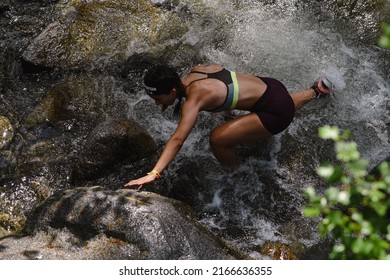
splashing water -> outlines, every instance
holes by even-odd
[[[211,196],[205,197],[200,194],[204,200],[202,222],[207,226],[241,248],[248,251],[255,257],[259,257],[255,249],[266,241],[277,241],[288,243],[295,239],[309,247],[318,241],[315,225],[305,220],[306,229],[297,229],[293,221],[285,221],[277,215],[265,214],[268,209],[277,209],[296,204],[290,208],[299,214],[302,203],[301,188],[293,188],[289,178],[281,178],[279,169],[287,170],[280,165],[278,154],[284,149],[282,136],[286,134],[298,139],[314,123],[321,125],[334,124],[344,129],[352,129],[355,141],[364,146],[363,156],[369,158],[374,164],[384,160],[384,155],[389,155],[390,151],[388,125],[390,121],[389,106],[389,93],[390,85],[385,73],[386,64],[381,58],[383,51],[373,46],[362,45],[345,38],[332,27],[332,23],[322,24],[311,18],[307,11],[296,8],[299,1],[278,1],[272,5],[265,5],[257,1],[223,1],[223,5],[217,0],[191,6],[193,10],[202,9],[203,14],[198,16],[183,39],[185,43],[200,47],[200,52],[207,62],[219,63],[225,67],[250,74],[275,77],[283,82],[291,92],[306,89],[319,77],[325,75],[330,79],[335,87],[336,94],[334,98],[320,100],[309,104],[283,134],[274,137],[270,145],[267,158],[253,156],[246,159],[239,169],[231,173],[222,170],[213,158],[209,149],[207,136],[210,130],[224,121],[222,115],[201,113],[197,124],[170,168],[171,175],[181,168],[181,162],[201,158],[206,164],[198,166],[202,183],[213,192]],[[152,134],[165,142],[173,132],[178,122],[168,118],[169,110],[162,117],[155,113],[142,121]],[[302,187],[315,182],[311,179],[307,182],[302,179],[294,184]],[[269,189],[272,184],[278,185],[283,195],[277,196],[277,192]],[[374,133],[366,133],[365,129],[372,129]],[[148,102],[142,98],[135,102]],[[266,182],[273,176],[272,183]],[[137,116],[136,109],[132,115]],[[317,135],[306,135],[313,138]]]
[[[188,27],[188,31],[181,37],[173,36],[160,44],[169,47],[176,45],[184,46],[181,51],[172,55],[172,63],[185,74],[193,65],[201,60],[205,63],[219,63],[230,69],[256,75],[275,77],[283,82],[291,92],[307,88],[322,75],[329,77],[338,91],[333,98],[325,98],[311,102],[297,113],[295,120],[286,131],[266,141],[253,145],[238,147],[238,153],[242,158],[242,165],[232,173],[223,170],[211,153],[207,137],[211,129],[225,122],[225,115],[201,112],[197,123],[175,160],[164,174],[171,187],[191,189],[189,202],[194,202],[193,206],[201,222],[216,233],[256,258],[262,258],[258,248],[267,241],[276,241],[288,244],[296,243],[308,247],[318,243],[315,224],[301,216],[301,208],[304,203],[301,190],[307,186],[323,187],[313,172],[320,162],[329,158],[330,151],[317,137],[316,131],[319,126],[327,124],[337,125],[342,129],[352,129],[352,139],[361,147],[362,155],[370,160],[373,166],[389,157],[390,151],[389,135],[390,111],[389,53],[375,46],[360,42],[360,37],[369,31],[375,21],[368,10],[359,20],[358,33],[354,34],[354,30],[335,22],[337,15],[352,16],[347,9],[334,5],[344,1],[328,1],[324,2],[292,0],[227,1],[216,0],[149,1],[161,4],[163,8],[178,14]],[[125,94],[119,77],[102,72],[98,78],[93,72],[88,88],[80,91],[91,93],[83,99],[84,108],[80,113],[97,113],[92,105],[96,101],[106,109],[101,112],[104,117],[121,117],[125,115],[134,119],[146,128],[162,148],[177,126],[177,120],[171,117],[172,109],[161,112],[144,93],[136,75],[129,83],[130,95]],[[67,187],[71,176],[69,168],[62,163],[68,155],[75,158],[84,141],[84,137],[75,135],[68,153],[50,163],[48,171],[43,157],[26,157],[36,164],[33,172],[21,172],[19,178],[14,178],[15,174],[6,174],[0,196],[0,208],[5,209],[8,215],[0,215],[0,224],[5,221],[9,228],[18,226],[20,219],[53,189]],[[74,119],[59,123],[59,128],[45,126],[26,139],[28,143],[18,135],[21,144],[14,149],[24,155],[25,145],[30,145],[30,149],[43,149],[45,155],[60,145],[66,146],[67,136],[57,146],[43,139],[61,135],[61,129],[73,135],[75,127],[85,125]],[[12,150],[0,153],[0,165],[12,169],[19,155]],[[115,51],[97,59],[94,65],[98,73],[101,65],[108,66],[119,54]],[[129,45],[126,55],[131,56],[135,50],[142,52],[152,48],[135,41]],[[29,94],[23,93],[23,98],[40,100],[48,88],[37,90],[29,89]],[[76,93],[84,83],[75,78],[71,84]],[[188,61],[187,48],[196,55],[197,61]],[[172,27],[167,34],[174,33],[176,22],[172,21],[167,28]],[[17,45],[27,40],[23,37],[13,43]],[[49,80],[50,88],[56,83]],[[233,112],[237,116],[246,112]],[[10,20],[4,16],[2,22]]]

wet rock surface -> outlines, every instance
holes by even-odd
[[[14,135],[14,131],[13,127],[11,123],[6,117],[2,116],[0,116],[0,150],[7,146],[8,143],[10,143]]]
[[[120,0],[118,1],[71,1],[61,7],[63,15],[56,21],[48,25],[28,46],[23,54],[24,61],[39,67],[70,69],[79,69],[88,67],[101,68],[107,65],[122,62],[133,54],[141,51],[150,44],[157,45],[163,45],[165,40],[174,36],[179,36],[186,30],[184,25],[178,24],[176,30],[164,28],[169,23],[181,21],[174,14],[170,14],[156,7],[147,1],[140,0],[132,1]]]
[[[191,208],[181,202],[151,193],[128,190],[111,191],[100,187],[78,188],[57,193],[49,198],[31,214],[26,226],[27,236],[17,237],[8,237],[0,240],[0,259],[6,259],[225,259],[248,258],[246,256],[209,232],[206,228],[195,220]]]
[[[317,127],[329,123],[345,128],[353,128],[352,135],[363,148],[361,153],[374,160],[373,166],[389,158],[389,109],[387,105],[389,64],[388,54],[374,46],[380,21],[389,21],[389,1],[327,1],[320,4],[316,1],[226,1],[226,7],[212,1],[124,1],[0,0],[0,109],[6,131],[0,151],[0,237],[23,231],[28,214],[49,199],[28,221],[30,235],[23,237],[9,237],[1,240],[0,258],[32,259],[53,258],[98,259],[141,258],[225,258],[236,257],[212,241],[217,235],[249,252],[257,251],[264,240],[298,243],[299,251],[298,258],[324,258],[329,249],[317,239],[315,223],[302,218],[301,207],[305,202],[302,191],[305,186],[315,186],[320,192],[325,186],[314,171],[320,162],[336,160],[330,143],[320,141],[317,136]],[[214,237],[207,236],[205,245],[216,249],[208,255],[195,249],[189,239],[196,240],[202,233],[186,219],[181,220],[194,234],[178,229],[185,237],[176,235],[176,241],[161,233],[167,230],[156,222],[150,223],[151,236],[143,236],[133,228],[126,228],[111,214],[102,222],[100,213],[114,211],[127,218],[131,216],[118,204],[129,205],[124,191],[115,191],[131,179],[145,175],[152,168],[176,123],[166,111],[163,115],[143,93],[142,77],[146,68],[163,60],[167,61],[182,73],[187,73],[194,64],[214,62],[249,73],[275,76],[286,82],[289,89],[303,88],[329,64],[335,64],[349,83],[348,88],[334,99],[319,100],[299,112],[288,130],[268,141],[237,148],[245,164],[235,172],[226,172],[216,162],[209,149],[206,133],[225,120],[220,115],[202,116],[187,144],[160,180],[143,189],[185,202],[194,209],[196,218],[213,231]],[[83,199],[91,204],[79,220],[74,209],[66,206],[57,193],[65,196],[77,206]],[[149,194],[138,194],[130,192],[133,202],[146,201]],[[161,213],[151,207],[147,219],[156,221]],[[116,210],[104,208],[106,201],[112,201]],[[154,235],[162,237],[162,244],[148,239]],[[124,230],[132,231],[139,239],[131,239]],[[86,188],[96,185],[105,186],[90,191]],[[80,186],[87,187],[82,189],[63,191]],[[260,259],[264,257],[261,252],[253,256]],[[131,209],[140,210],[131,203]]]
[[[293,252],[291,250],[286,244],[278,243],[265,243],[260,250],[262,254],[263,254],[270,257],[271,259],[276,260],[296,260],[297,258]]]
[[[95,179],[111,173],[122,165],[126,160],[134,162],[146,157],[157,151],[157,146],[154,140],[145,129],[132,120],[108,120],[98,125],[90,134],[87,139],[84,147],[81,151],[73,171],[74,180],[82,180]]]

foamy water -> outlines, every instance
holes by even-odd
[[[200,48],[200,53],[206,58],[206,62],[213,62],[221,64],[229,68],[250,74],[275,77],[283,82],[291,92],[309,88],[317,78],[324,75],[332,81],[336,92],[333,98],[317,100],[306,106],[286,132],[294,137],[301,137],[302,128],[316,123],[321,125],[330,124],[337,125],[342,129],[351,129],[353,138],[362,148],[362,155],[370,160],[373,165],[384,160],[390,149],[388,126],[390,122],[389,106],[390,86],[388,75],[384,70],[383,51],[374,46],[361,45],[356,41],[347,40],[332,27],[332,23],[320,24],[314,20],[303,11],[296,9],[296,1],[278,1],[276,5],[266,6],[254,1],[215,1],[198,2],[190,7],[203,12],[193,23],[187,34],[182,38],[184,42]],[[204,202],[203,209],[205,214],[201,221],[211,229],[219,233],[229,231],[232,227],[239,228],[245,233],[221,234],[239,247],[246,249],[258,246],[267,241],[291,242],[293,225],[287,225],[263,216],[264,209],[257,209],[253,206],[262,199],[265,186],[263,178],[271,174],[277,174],[280,167],[277,157],[278,153],[284,148],[280,136],[274,137],[269,153],[271,159],[251,157],[245,160],[238,170],[231,173],[224,172],[218,165],[212,155],[208,144],[208,133],[214,127],[223,122],[223,115],[217,114],[201,113],[199,120],[176,159],[170,167],[171,173],[180,168],[180,162],[200,157],[207,158],[209,163],[199,172],[206,175],[202,182],[213,191],[214,195]],[[170,118],[170,110],[161,115],[150,100],[151,105],[147,105],[153,112],[148,118],[142,121],[153,135],[163,142],[167,141],[177,125],[177,121]],[[307,229],[308,233],[298,233],[300,242],[309,246],[319,240],[314,226],[308,222]],[[289,189],[289,181],[278,177],[276,181],[280,188],[299,196]],[[278,205],[277,198],[270,198],[269,205]],[[143,96],[137,102],[148,102]],[[253,257],[259,257],[256,252],[252,250]],[[302,181],[302,188],[308,182]],[[317,135],[307,135],[309,139]]]

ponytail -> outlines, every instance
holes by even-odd
[[[177,97],[178,101],[175,106],[173,114],[174,116],[178,116],[180,114],[181,110],[182,100],[185,95],[185,90],[184,85],[180,82],[177,86],[177,93],[178,91]]]

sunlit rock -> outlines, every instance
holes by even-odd
[[[328,0],[330,1],[325,1],[320,5],[314,5],[308,1],[298,1],[302,5],[307,5],[312,7],[313,11],[311,15],[321,20],[325,18],[329,18],[337,24],[338,24],[344,27],[337,30],[343,32],[345,36],[352,36],[364,42],[376,45],[380,34],[380,30],[379,26],[381,22],[390,22],[390,6],[388,0],[374,0],[370,1],[358,0],[353,1],[347,0]]]
[[[25,225],[27,215],[40,203],[41,203],[52,194],[52,189],[50,188],[50,184],[48,180],[42,176],[35,176],[33,177],[22,177],[11,183],[5,183],[0,190],[0,238],[4,236],[16,233],[22,231]]]
[[[37,66],[64,69],[77,69],[89,66],[96,68],[104,68],[105,65],[124,61],[132,54],[155,48],[164,49],[166,45],[171,45],[174,38],[179,38],[188,29],[176,15],[165,10],[161,10],[147,1],[138,0],[134,1],[119,0],[117,1],[87,1],[71,1],[65,8],[65,15],[59,20],[52,23],[38,36],[32,41],[23,54],[24,60]]]
[[[23,228],[25,221],[25,217],[22,215],[13,215],[10,213],[4,212],[0,212],[0,238],[11,234],[19,231]]]
[[[12,139],[14,135],[14,131],[13,127],[11,123],[6,117],[2,116],[0,116],[0,149],[3,149]]]
[[[101,187],[92,188],[78,188],[58,193],[52,196],[32,214],[27,226],[28,236],[20,238],[9,237],[0,241],[1,250],[0,259],[242,259],[248,257],[216,237],[194,219],[191,209],[181,202],[151,193],[126,190],[108,191]]]
[[[95,77],[84,75],[78,76],[70,76],[63,81],[53,86],[48,93],[35,108],[31,114],[26,118],[26,122],[32,126],[39,124],[46,123],[55,124],[60,121],[74,119],[87,125],[93,127],[107,116],[116,117],[124,117],[127,110],[126,103],[124,102],[126,98],[120,90],[115,88],[115,82],[112,78],[107,76]]]
[[[5,198],[3,224],[7,228],[21,228],[13,222],[32,210],[38,200],[35,191],[27,186],[35,176],[45,177],[53,190],[74,187],[69,182],[69,166],[75,163],[89,132],[106,117],[112,117],[124,112],[145,125],[161,147],[176,124],[166,116],[169,111],[161,116],[151,101],[141,97],[141,78],[147,65],[139,58],[146,53],[158,61],[162,57],[182,73],[188,73],[190,68],[199,63],[215,62],[246,73],[268,75],[278,78],[292,91],[306,88],[326,69],[339,68],[347,87],[333,98],[315,100],[298,112],[294,121],[285,133],[275,136],[269,142],[237,149],[243,161],[242,168],[235,172],[223,172],[212,157],[207,138],[209,131],[224,120],[216,121],[218,115],[205,113],[212,121],[206,122],[201,118],[178,156],[156,183],[144,187],[153,192],[159,184],[165,184],[173,197],[186,202],[194,207],[203,223],[223,237],[249,252],[257,251],[259,242],[282,240],[288,244],[295,242],[311,247],[304,258],[313,259],[324,250],[317,244],[317,226],[302,219],[301,209],[306,202],[301,191],[308,185],[320,191],[326,186],[314,171],[322,161],[334,161],[333,145],[317,138],[317,127],[326,124],[338,125],[342,129],[352,129],[352,138],[358,142],[362,152],[375,164],[389,158],[388,53],[376,47],[376,41],[371,44],[360,44],[378,36],[380,20],[376,16],[390,15],[388,0],[362,1],[333,0],[320,2],[307,0],[247,1],[210,1],[197,0],[149,1],[155,5],[150,11],[150,19],[161,13],[174,20],[151,21],[157,28],[150,41],[131,41],[116,21],[98,17],[113,1],[81,0],[52,0],[26,1],[4,0],[5,6],[0,7],[1,34],[0,63],[0,111],[11,120],[18,132],[6,148],[0,151],[0,176],[4,184],[0,192],[0,197]],[[101,185],[114,189],[131,179],[143,176],[158,159],[159,153],[155,153],[155,158],[146,158],[134,163],[124,165],[90,185]],[[19,54],[29,45],[31,64],[38,63],[59,69],[32,75],[26,73]],[[129,58],[123,76],[127,78],[128,95],[125,103],[115,85],[120,77],[112,72],[122,68],[121,57]],[[85,29],[92,26],[97,28],[114,27],[104,38]],[[40,259],[43,255],[26,247],[24,257]],[[95,10],[95,17],[83,17],[94,4],[104,9]],[[33,127],[25,128],[24,119],[28,114]],[[99,45],[102,38],[107,41],[101,52],[94,47]],[[108,238],[101,244],[120,243],[116,238]],[[88,67],[79,71],[60,71],[69,68]],[[114,9],[108,13],[116,17],[121,9]],[[120,33],[126,35],[116,40],[113,36]],[[113,69],[102,69],[106,64],[112,65]],[[122,39],[133,44],[117,43]],[[57,241],[67,234],[59,233]],[[62,85],[58,84],[59,77],[64,79]],[[48,106],[36,105],[46,101]],[[42,232],[36,235],[51,237]],[[127,1],[130,5],[138,1]],[[163,28],[159,25],[168,22]],[[118,6],[122,1],[115,1]]]
[[[260,250],[260,252],[264,255],[268,256],[272,259],[277,260],[296,260],[297,258],[290,248],[286,245],[282,243],[273,242],[269,242],[265,244],[264,244]]]

